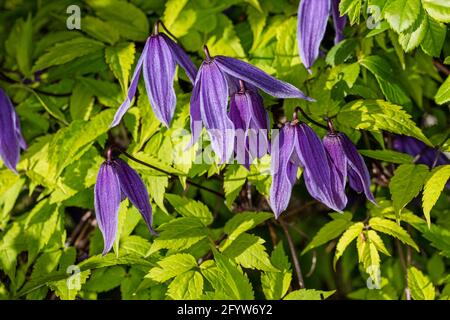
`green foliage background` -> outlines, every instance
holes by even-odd
[[[340,12],[348,15],[351,25],[345,29],[345,40],[334,47],[331,20],[322,48],[324,55],[315,64],[311,75],[305,70],[298,55],[296,33],[298,0],[130,0],[56,0],[4,0],[0,2],[0,59],[1,73],[0,84],[14,101],[29,148],[22,154],[17,175],[0,166],[0,299],[295,299],[450,299],[450,211],[448,190],[443,191],[450,174],[450,165],[433,168],[415,164],[411,156],[390,151],[382,132],[409,135],[449,152],[450,59],[450,2],[443,0],[341,0]],[[183,152],[190,135],[176,135],[181,130],[189,130],[189,99],[192,88],[185,74],[179,71],[175,82],[178,104],[172,127],[162,127],[153,114],[142,83],[134,106],[126,115],[122,125],[108,132],[113,115],[125,96],[132,71],[153,23],[161,19],[198,66],[203,58],[202,45],[207,44],[212,55],[220,54],[244,59],[275,76],[293,84],[318,101],[312,104],[301,100],[279,100],[263,96],[273,124],[290,117],[298,104],[314,119],[321,122],[324,115],[335,118],[336,127],[354,140],[373,172],[373,188],[380,206],[368,205],[361,196],[353,194],[353,203],[344,214],[333,213],[309,197],[301,179],[294,189],[290,207],[276,222],[266,202],[271,179],[268,173],[270,156],[251,166],[250,173],[237,164],[219,166],[194,163],[194,150]],[[170,173],[171,176],[135,163],[129,163],[139,172],[147,185],[154,211],[154,224],[160,235],[152,238],[136,209],[124,200],[119,211],[119,234],[112,253],[102,257],[103,240],[94,220],[93,187],[103,156],[95,145],[104,145],[108,137],[121,142],[136,157]],[[81,30],[66,29],[67,6],[76,4],[82,9]],[[300,289],[292,257],[299,259],[306,289]],[[187,184],[187,178],[224,194],[224,198]],[[310,124],[322,136],[325,130]],[[426,117],[435,119],[434,125],[427,124]],[[378,289],[371,285],[380,277]]]

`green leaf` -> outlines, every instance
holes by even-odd
[[[89,90],[98,100],[101,104],[106,106],[115,108],[119,106],[123,101],[123,99],[118,85],[114,83],[107,81],[92,78],[88,77],[81,77],[77,79],[79,83],[83,84],[85,87],[89,88]]]
[[[122,37],[135,41],[143,41],[149,36],[149,25],[145,13],[133,4],[122,0],[85,0],[86,3],[95,10],[96,15],[109,23],[112,27],[114,29],[118,31]]]
[[[242,233],[235,240],[227,241],[221,249],[223,254],[228,257],[233,259],[244,268],[254,269],[266,271],[279,271],[273,267],[269,259],[269,257],[264,246],[265,240],[259,237],[250,234]]]
[[[44,69],[49,67],[58,65],[66,63],[71,61],[75,59],[89,54],[102,49],[104,45],[100,42],[84,37],[78,37],[68,41],[62,42],[57,44],[52,47],[44,54],[38,59],[32,69],[33,72]]]
[[[162,19],[164,23],[169,30],[173,27],[172,26],[176,21],[178,17],[182,12],[184,7],[185,7],[188,2],[188,0],[167,0],[169,1],[165,1],[165,8],[164,12],[163,19]]]
[[[68,127],[60,129],[53,137],[50,143],[48,152],[49,156],[50,172],[55,172],[54,179],[61,173],[64,168],[81,157],[88,149],[93,142],[102,134],[108,130],[114,114],[114,110],[107,110],[98,114],[89,121],[77,120],[72,122]]]
[[[237,214],[227,221],[224,228],[224,232],[227,234],[229,239],[235,239],[242,233],[254,228],[255,227],[268,219],[272,218],[274,214],[267,212],[245,212]]]
[[[253,300],[254,296],[253,289],[247,276],[240,267],[235,264],[228,258],[218,252],[214,252],[214,259],[215,259],[218,271],[216,279],[212,284],[216,290],[223,293],[228,299],[239,300]]]
[[[450,101],[450,75],[440,87],[437,92],[434,98],[437,104],[441,105]]]
[[[85,285],[84,285],[83,289],[95,292],[104,292],[109,291],[119,286],[123,280],[126,273],[124,268],[120,266],[115,266],[108,268],[104,268],[98,269],[93,271],[89,279]]]
[[[29,14],[27,20],[22,23],[21,22],[20,35],[18,39],[16,39],[17,43],[16,59],[19,69],[24,75],[29,77],[31,74],[30,70],[31,68],[31,61],[33,49],[32,36],[33,32],[32,19],[31,14]]]
[[[261,285],[266,299],[271,300],[279,300],[285,295],[289,288],[292,279],[292,275],[291,266],[288,258],[284,251],[282,242],[280,242],[272,252],[271,258],[271,262],[273,266],[280,270],[279,272],[263,272],[261,276]]]
[[[203,286],[204,282],[203,277],[198,271],[188,271],[176,276],[174,280],[168,285],[167,295],[171,298],[175,300],[200,300],[203,292]]]
[[[90,90],[82,83],[77,83],[73,89],[69,104],[70,106],[70,114],[73,120],[88,120],[92,111],[94,104],[94,98]]]
[[[260,12],[264,12],[263,11],[261,7],[260,1],[258,0],[243,0],[247,3],[254,8]]]
[[[352,102],[344,106],[339,113],[337,118],[340,123],[348,127],[356,129],[363,129],[377,132],[384,130],[389,132],[411,136],[417,138],[430,146],[434,146],[411,119],[411,116],[399,106],[382,100],[357,100],[359,101]]]
[[[421,272],[421,271],[414,267],[409,267],[407,274],[408,282],[408,286],[411,292],[411,295],[414,300],[435,300],[435,289],[430,279]]]
[[[217,17],[217,24],[216,29],[221,31],[210,37],[206,43],[211,53],[215,54],[216,52],[228,56],[244,57],[245,53],[241,43],[240,39],[237,35],[232,21],[226,16],[220,13]]]
[[[431,171],[426,181],[424,186],[422,204],[424,213],[428,226],[431,226],[430,215],[431,210],[437,201],[445,186],[450,177],[450,165],[443,165],[435,168]]]
[[[369,220],[369,224],[371,228],[375,230],[392,236],[395,238],[419,251],[418,247],[406,230],[405,230],[398,224],[393,221],[386,219],[374,217]]]
[[[241,190],[243,185],[244,185],[249,172],[244,166],[236,164],[231,165],[227,166],[224,176],[224,188],[226,199],[226,203],[228,207],[231,207],[234,201]]]
[[[418,195],[421,190],[429,172],[427,165],[402,164],[396,169],[392,178],[389,184],[389,187],[392,198],[394,208],[397,214],[414,198]]]
[[[164,282],[183,273],[188,271],[197,266],[197,263],[195,259],[191,254],[177,254],[171,255],[157,262],[158,266],[151,269],[146,276],[151,279],[158,282]]]
[[[157,175],[146,175],[143,180],[146,181],[148,186],[149,195],[158,206],[160,208],[167,213],[167,211],[164,205],[164,195],[167,187],[169,183],[169,178],[167,175],[158,173]]]
[[[82,22],[82,30],[94,38],[103,42],[108,43],[112,45],[118,41],[120,37],[118,30],[114,28],[114,26],[109,23],[102,21],[102,20],[92,16],[84,16]]]
[[[421,0],[391,0],[387,5],[384,10],[384,15],[386,19],[392,28],[398,33],[402,32],[412,26],[419,16],[420,11],[421,7]]]
[[[428,17],[421,12],[419,19],[416,22],[411,28],[401,33],[400,34],[398,40],[400,44],[405,52],[409,52],[418,47],[423,40],[426,34],[428,26]]]
[[[195,201],[195,200],[173,194],[165,194],[165,197],[178,213],[185,217],[195,217],[202,221],[202,223],[206,226],[210,225],[213,221],[213,216],[209,209],[206,205],[199,201]]]
[[[364,224],[361,222],[357,222],[359,223],[355,223],[349,227],[348,228],[342,235],[337,243],[335,255],[333,261],[333,268],[335,268],[336,264],[339,259],[343,254],[346,249],[351,242],[358,237],[358,235],[362,232],[364,228]]]
[[[448,23],[450,22],[450,3],[446,0],[422,0],[422,2],[423,6],[429,15],[436,20],[441,22]]]
[[[72,287],[68,285],[69,279],[65,279],[57,281],[53,281],[48,283],[49,286],[61,300],[74,300],[81,289],[81,285],[85,283],[90,273],[90,269],[79,273],[76,275],[79,280],[73,283]]]
[[[342,64],[332,68],[328,77],[326,85],[327,89],[332,90],[335,85],[343,83],[341,81],[345,82],[348,88],[352,88],[355,83],[356,82],[360,72],[360,66],[357,62],[352,64]]]
[[[401,105],[411,105],[411,101],[407,94],[396,79],[396,77],[390,63],[385,59],[379,56],[369,56],[360,60],[359,63],[366,68],[373,74],[374,74],[379,85],[384,95],[390,102],[395,103]]]
[[[301,289],[290,292],[283,300],[325,300],[336,292],[335,290],[327,291],[318,290],[314,289]]]
[[[105,59],[108,64],[114,75],[119,81],[123,92],[126,93],[128,89],[128,80],[130,75],[131,67],[134,61],[135,49],[134,43],[130,42],[131,43],[126,42],[124,43],[120,43],[115,46],[107,47],[105,51]]]
[[[409,164],[413,162],[413,158],[411,155],[404,153],[394,151],[390,150],[359,150],[359,153],[364,156],[379,160],[397,164]]]
[[[358,236],[357,241],[357,247],[359,262],[362,263],[364,269],[367,274],[373,279],[377,279],[378,273],[380,269],[380,259],[377,247],[373,241],[367,236],[367,233],[363,233]]]
[[[56,119],[60,120],[64,125],[67,125],[68,123],[65,116],[60,109],[56,102],[54,97],[52,97],[44,95],[40,95],[35,91],[31,89],[27,88],[28,91],[32,92],[43,108],[52,116]]]
[[[358,44],[355,40],[351,39],[346,39],[333,46],[331,49],[328,53],[326,57],[326,61],[329,65],[334,66],[344,63],[354,52]]]
[[[442,278],[446,276],[446,269],[445,265],[444,260],[439,254],[436,253],[428,260],[427,265],[427,271],[433,283],[438,283],[438,284],[442,283]]]
[[[422,233],[423,237],[430,241],[432,246],[439,250],[441,255],[448,257],[450,257],[450,231],[442,227],[432,224],[429,228],[426,221],[413,214],[409,213],[404,213],[401,215],[401,219],[412,225],[417,230]]]
[[[183,217],[175,219],[163,224],[158,229],[160,231],[160,236],[155,239],[150,250],[149,255],[164,248],[178,250],[178,251],[187,249],[208,236],[208,231],[200,219],[193,217]]]
[[[341,0],[339,4],[339,9],[341,17],[342,16],[346,14],[348,15],[350,22],[351,25],[356,24],[354,23],[359,24],[360,18],[360,13],[362,4],[362,0]]]
[[[367,233],[368,238],[375,246],[378,251],[388,256],[392,256],[386,248],[380,236],[373,230],[368,230]]]
[[[146,239],[136,235],[132,235],[130,236],[124,237],[120,239],[119,246],[120,251],[122,255],[128,255],[145,258],[150,250],[151,246],[150,242]]]
[[[352,214],[348,212],[344,212],[343,214],[337,214],[333,215],[334,220],[331,221],[326,224],[320,229],[306,248],[302,251],[302,255],[311,250],[319,246],[324,244],[333,239],[337,237],[345,231],[349,227],[354,223],[351,222]]]
[[[423,51],[430,55],[434,57],[439,57],[442,48],[446,37],[447,30],[446,26],[432,19],[428,19],[428,24],[425,36],[421,44]]]

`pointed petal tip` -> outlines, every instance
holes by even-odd
[[[379,205],[373,196],[372,192],[370,195],[371,196],[366,198],[371,202],[377,207],[379,207]]]
[[[113,120],[110,125],[109,128],[110,129],[116,126],[120,123],[120,120]]]
[[[274,210],[275,219],[278,220],[281,215],[282,212],[275,212]]]

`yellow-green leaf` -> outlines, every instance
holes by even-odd
[[[338,260],[343,254],[348,245],[356,238],[357,238],[364,228],[364,224],[361,222],[359,222],[352,225],[343,233],[338,242],[336,246],[336,252],[333,261],[333,267],[335,268],[336,264]]]
[[[437,201],[440,195],[443,190],[446,183],[450,177],[450,165],[443,165],[435,168],[431,171],[426,182],[425,183],[423,193],[422,204],[425,217],[429,227],[431,223],[430,220],[430,214],[431,210]]]
[[[421,271],[414,267],[410,267],[407,272],[408,282],[408,286],[411,292],[411,295],[414,300],[435,300],[435,289],[430,279],[421,272]]]
[[[115,46],[110,47],[106,48],[105,53],[105,59],[113,73],[116,78],[118,79],[124,93],[126,93],[128,88],[128,81],[132,65],[134,61],[135,49],[134,43],[130,42],[126,42],[124,43],[120,43]]]
[[[391,220],[386,219],[377,217],[369,219],[369,224],[371,228],[375,230],[392,236],[398,239],[402,242],[409,245],[418,251],[420,250],[414,241],[405,229],[404,229],[398,224]]]
[[[397,215],[399,215],[401,210],[415,197],[418,195],[421,190],[429,171],[427,166],[425,165],[403,164],[396,169],[389,185],[390,192],[392,197],[393,205]]]

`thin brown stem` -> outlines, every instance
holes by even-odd
[[[287,239],[290,250],[291,256],[293,261],[294,267],[298,281],[299,288],[301,289],[305,288],[304,281],[299,261],[298,259],[296,250],[295,245],[291,236],[288,229],[288,226],[284,221],[280,220],[280,224]]]
[[[395,240],[396,244],[397,250],[399,254],[400,263],[404,272],[405,286],[405,290],[404,288],[406,300],[411,300],[411,296],[409,287],[408,286],[408,279],[407,270],[408,268],[407,261],[405,258],[402,247],[398,239]]]
[[[438,60],[434,60],[433,63],[436,68],[441,72],[448,76],[449,74],[450,76],[450,70],[444,65],[439,61]]]
[[[325,125],[318,122],[307,115],[301,107],[297,106],[296,108],[296,112],[299,111],[305,119],[319,127],[324,128],[322,129],[328,130],[328,126]]]
[[[120,151],[121,153],[131,160],[135,162],[155,170],[165,174],[171,177],[178,177],[178,175],[169,172],[152,165],[146,162],[136,158],[131,155],[125,151]],[[225,198],[224,194],[218,191],[209,188],[195,182],[189,179],[186,179],[186,182],[191,185],[214,194],[219,197],[224,198]]]

